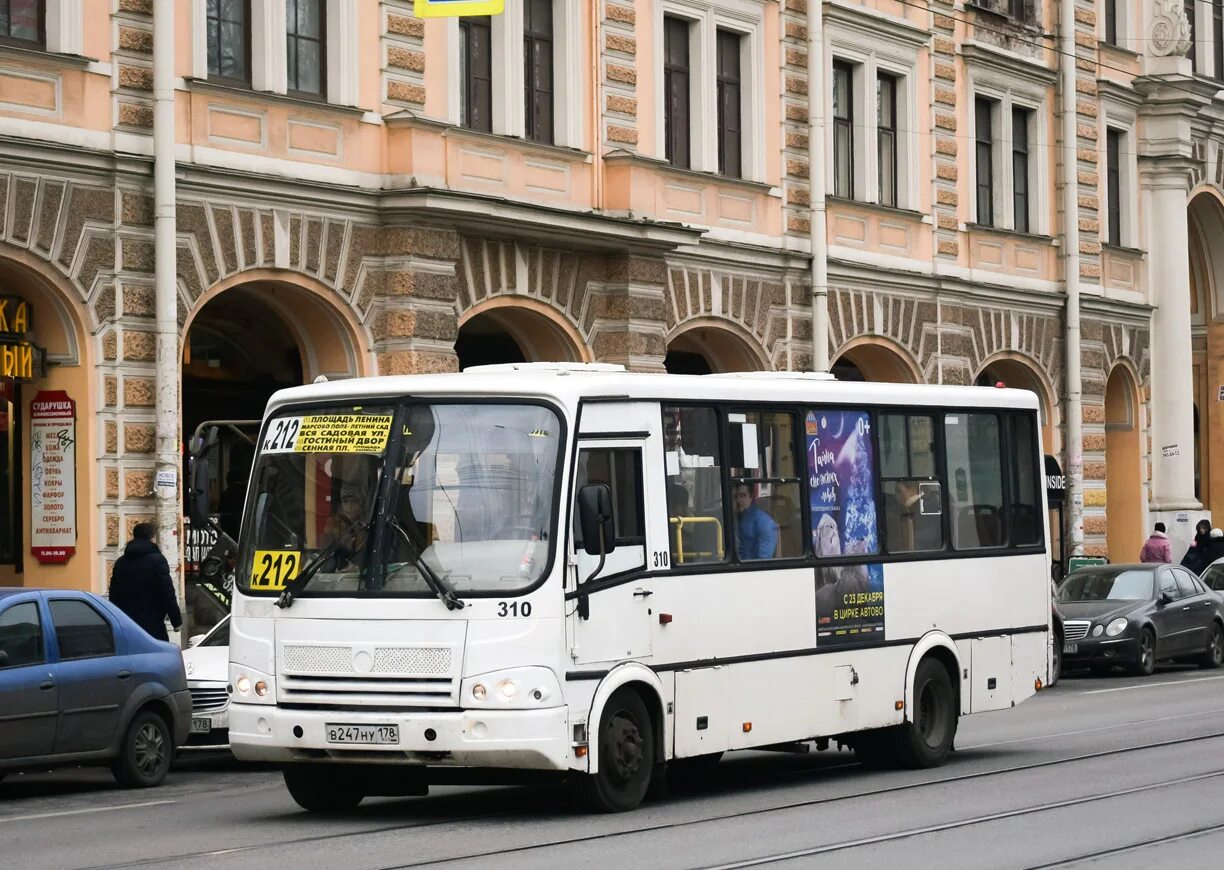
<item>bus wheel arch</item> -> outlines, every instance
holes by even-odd
[[[666,748],[671,745],[671,735],[668,720],[664,714],[665,706],[663,684],[656,673],[640,663],[630,662],[614,668],[601,682],[592,700],[587,722],[588,735],[588,771],[593,774],[599,771],[599,759],[598,730],[606,707],[613,694],[624,687],[636,692],[640,697],[650,717],[654,732],[655,762],[661,764],[667,757]]]
[[[955,643],[946,633],[933,631],[921,638],[911,652],[907,666],[904,693],[905,710],[904,719],[908,721],[912,719],[915,700],[914,693],[915,680],[919,666],[925,658],[932,657],[947,670],[956,700],[956,705],[960,715],[966,715],[969,711],[967,707],[968,694],[962,690],[963,674],[958,651]]]

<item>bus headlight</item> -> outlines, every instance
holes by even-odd
[[[1118,635],[1125,631],[1128,625],[1128,621],[1125,617],[1120,617],[1111,621],[1105,631],[1106,636],[1113,637]]]
[[[561,694],[558,680],[551,669],[542,667],[524,667],[482,674],[463,680],[460,694],[466,706],[483,709],[530,709],[554,706]]]
[[[239,677],[236,682],[236,686],[238,693],[245,696],[250,693],[251,686],[249,678],[244,675]]]
[[[232,699],[236,703],[259,704],[275,704],[274,678],[246,665],[231,664],[229,685]]]

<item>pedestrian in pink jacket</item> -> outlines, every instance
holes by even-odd
[[[1166,526],[1159,522],[1154,525],[1154,530],[1144,544],[1140,554],[1140,561],[1144,563],[1157,563],[1172,564],[1171,546],[1166,534]]]

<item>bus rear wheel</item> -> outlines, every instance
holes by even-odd
[[[952,747],[958,721],[956,695],[947,669],[936,659],[927,657],[920,662],[915,675],[911,719],[896,729],[895,753],[898,763],[906,768],[928,768],[938,766],[945,761]]]
[[[349,772],[338,766],[291,764],[284,768],[283,775],[286,786],[291,796],[298,805],[307,811],[321,813],[334,813],[352,811],[364,800],[364,795]]]
[[[639,695],[633,689],[623,688],[613,693],[604,709],[597,734],[598,748],[598,771],[585,777],[582,786],[587,803],[596,811],[608,813],[629,811],[639,806],[649,790],[655,767],[655,735],[649,711]]]

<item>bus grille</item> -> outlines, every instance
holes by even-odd
[[[459,687],[452,648],[447,647],[365,646],[306,644],[285,644],[281,651],[281,673],[278,683],[279,700],[284,703],[341,706],[444,707],[457,705]]]
[[[1091,625],[1091,621],[1085,621],[1076,620],[1072,621],[1064,621],[1064,640],[1069,641],[1075,641],[1083,638],[1087,636]]]

